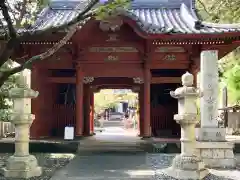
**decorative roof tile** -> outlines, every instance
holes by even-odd
[[[203,22],[198,19],[195,12],[195,0],[134,0],[131,4],[130,8],[125,11],[124,15],[136,21],[140,28],[144,31],[151,34],[168,33],[194,34],[207,33],[216,33],[233,32],[240,31],[240,24],[234,25],[219,24],[209,23]],[[58,26],[70,21],[75,17],[81,12],[88,2],[88,0],[81,0],[79,3],[79,0],[55,0],[50,3],[49,7],[46,8],[40,13],[36,22],[32,27],[35,30],[42,30],[54,26],[52,27]]]

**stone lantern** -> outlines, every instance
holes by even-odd
[[[35,91],[29,88],[24,85],[18,88],[14,88],[10,90],[9,95],[14,101],[14,105],[13,112],[10,117],[11,121],[15,126],[15,152],[13,156],[9,157],[6,163],[6,166],[1,169],[1,173],[8,178],[29,178],[35,176],[40,176],[42,173],[42,168],[38,166],[37,160],[34,156],[29,154],[29,130],[32,123],[35,117],[31,112],[31,99],[38,97],[38,92]],[[25,76],[21,75],[22,81],[24,81],[24,77]]]
[[[181,127],[181,154],[175,157],[170,168],[164,170],[163,173],[168,176],[173,177],[177,179],[195,179],[197,180],[202,179],[209,174],[208,170],[206,169],[204,164],[201,160],[199,156],[195,155],[196,138],[195,137],[195,126],[198,121],[196,99],[202,95],[194,86],[193,88],[193,82],[194,78],[192,74],[186,72],[182,77],[182,83],[183,87],[178,88],[174,91],[171,91],[170,94],[172,97],[178,99],[178,114],[174,114],[174,118],[178,124],[179,123]]]

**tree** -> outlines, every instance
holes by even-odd
[[[11,88],[18,87],[19,87],[20,83],[19,79],[19,75],[16,74],[16,75],[10,77],[3,85],[0,89],[0,121],[8,121],[9,119],[9,114],[11,111],[12,103],[11,99],[7,98],[6,98],[5,94],[7,94]],[[6,70],[10,69],[13,65],[13,63],[12,61],[8,61],[1,67],[5,70]]]
[[[217,23],[239,23],[240,21],[240,1],[238,0],[197,0],[198,10],[199,15],[205,20],[210,21]],[[240,90],[239,85],[240,77],[238,71],[239,73],[240,61],[240,48],[237,48],[237,49],[223,58],[219,61],[219,66],[220,78],[222,82],[225,82],[222,84],[227,84],[229,90],[230,102],[234,103],[235,102],[240,100],[239,98]]]
[[[239,22],[240,18],[240,8],[239,10],[240,5],[240,1],[238,0],[197,0],[197,4],[198,10],[199,15],[205,20],[212,21],[216,23],[235,23]]]
[[[102,90],[98,93],[95,94],[94,99],[94,107],[97,113],[99,113],[105,109],[110,108],[115,108],[119,102],[123,101],[132,102],[136,102],[137,100],[137,94],[132,92],[122,93],[117,94],[116,92],[115,94],[113,89],[105,89],[103,90]]]
[[[228,87],[230,98],[233,102],[235,102],[239,103],[240,101],[240,65],[238,64],[236,64],[232,69],[227,71],[224,73],[225,81],[227,82],[228,86]]]
[[[31,69],[32,64],[38,61],[46,59],[52,55],[60,49],[72,36],[77,30],[79,24],[83,20],[87,18],[95,17],[99,19],[107,19],[108,16],[114,13],[117,8],[126,6],[128,1],[126,0],[106,1],[100,2],[102,3],[98,8],[92,9],[97,4],[99,0],[89,0],[88,4],[82,12],[78,14],[78,16],[71,21],[66,24],[62,25],[58,27],[51,27],[45,30],[41,31],[33,31],[31,30],[19,33],[18,29],[23,28],[29,29],[31,25],[35,20],[37,14],[48,4],[48,0],[0,0],[0,8],[2,16],[3,17],[0,21],[0,28],[5,32],[3,38],[5,42],[1,44],[0,57],[0,111],[0,120],[8,120],[8,115],[10,112],[11,102],[6,96],[9,90],[10,89],[18,85],[17,80],[19,76],[15,75],[15,74],[25,69]],[[50,34],[62,29],[66,29],[68,30],[65,36],[56,44],[45,52],[36,56],[31,57],[22,64],[18,66],[14,66],[10,59],[15,60],[12,57],[21,41],[27,39],[31,39],[32,36]]]
[[[74,19],[67,23],[57,27],[51,27],[47,29],[38,31],[31,30],[18,33],[18,29],[15,24],[28,24],[26,20],[29,14],[37,12],[41,6],[45,5],[46,1],[42,0],[19,0],[15,1],[17,5],[12,8],[9,1],[5,0],[0,0],[0,7],[2,14],[3,18],[1,21],[2,26],[5,31],[5,42],[3,46],[3,49],[0,54],[0,67],[2,67],[12,56],[16,50],[21,41],[26,39],[30,39],[36,35],[41,35],[50,34],[56,32],[60,30],[67,30],[66,35],[56,44],[43,53],[32,57],[27,60],[22,64],[16,67],[5,70],[0,70],[0,88],[4,83],[10,76],[19,72],[27,68],[30,69],[33,63],[46,59],[52,55],[62,47],[68,41],[77,30],[79,23],[88,18],[95,17],[99,19],[106,19],[110,16],[114,15],[116,11],[127,6],[129,0],[100,0],[101,4],[96,8],[93,7],[100,1],[98,0],[89,0],[88,4],[83,11],[78,14]],[[18,2],[23,5],[28,3],[37,6],[34,12],[31,11],[31,8],[23,8]],[[22,20],[17,21],[13,21],[13,17],[20,17],[14,14],[17,11],[21,11]]]
[[[6,2],[7,7],[10,9],[9,13],[13,19],[13,20],[15,24],[15,28],[20,28],[26,26],[30,24],[31,20],[34,20],[34,18],[33,14],[38,12],[41,8],[44,2],[35,2],[35,8],[34,8],[32,3],[35,1],[29,1],[25,0],[21,1],[17,0],[18,1],[12,1]],[[19,76],[20,75],[16,74],[10,77],[9,77],[7,81],[1,86],[0,91],[0,120],[4,121],[8,121],[10,116],[9,117],[9,113],[11,113],[12,107],[12,103],[11,99],[5,97],[7,96],[4,96],[8,93],[11,88],[16,87],[20,85]],[[2,66],[0,71],[9,71],[13,66],[14,68],[14,62],[10,60],[7,60]],[[3,22],[5,21],[1,21],[1,28],[5,28]],[[26,17],[31,17],[31,19],[30,18]],[[30,15],[31,12],[31,16]]]

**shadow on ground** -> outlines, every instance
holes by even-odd
[[[30,153],[76,153],[78,146],[78,142],[66,142],[62,141],[64,142],[30,142],[29,149]],[[13,142],[7,142],[9,143],[4,142],[0,142],[0,153],[14,153],[15,146]]]
[[[58,142],[52,141],[34,142],[30,142],[30,153],[77,153],[79,142],[81,147],[81,140],[79,141],[56,141]],[[141,149],[145,152],[152,153],[171,153],[176,154],[181,152],[181,147],[180,143],[149,143],[141,145]],[[14,142],[0,142],[0,153],[14,153],[14,149],[15,147]],[[234,153],[240,153],[240,144],[235,144]],[[116,151],[106,151],[103,153],[113,153]],[[102,153],[104,152],[99,152]]]

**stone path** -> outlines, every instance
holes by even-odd
[[[172,159],[175,155],[163,154],[148,154],[144,153],[134,154],[125,154],[117,153],[115,154],[95,154],[87,156],[78,156],[73,160],[63,169],[59,171],[53,176],[51,180],[170,180],[171,178],[164,176],[159,169],[163,169],[168,167],[171,163]],[[239,180],[240,175],[240,171],[236,170],[230,170],[223,171],[211,170],[211,174],[203,180]]]
[[[145,180],[151,178],[152,175],[146,173],[152,173],[146,165],[145,160],[145,156],[142,154],[134,155],[118,154],[119,155],[100,154],[102,155],[78,156],[64,169],[56,173],[51,180],[96,180],[128,180],[132,179]],[[143,171],[145,172],[140,172]]]
[[[125,143],[130,145],[135,142],[140,141],[140,139],[135,136],[128,134],[123,130],[119,128],[108,128],[102,133],[97,133],[97,135],[92,137],[84,143],[88,144],[92,143],[96,146],[92,149],[98,148],[96,143],[99,142],[103,143],[107,148],[115,145],[115,151],[111,151],[110,153],[93,151],[90,153],[85,154],[80,151],[78,156],[77,156],[63,169],[58,171],[50,180],[172,180],[174,179],[164,176],[160,170],[169,167],[175,154],[153,154],[147,153],[140,151],[136,153],[132,152],[120,151],[117,146],[122,145],[125,141]],[[239,180],[240,175],[240,171],[235,170],[231,171],[221,171],[211,170],[211,174],[203,180]],[[106,144],[110,143],[109,146]]]

